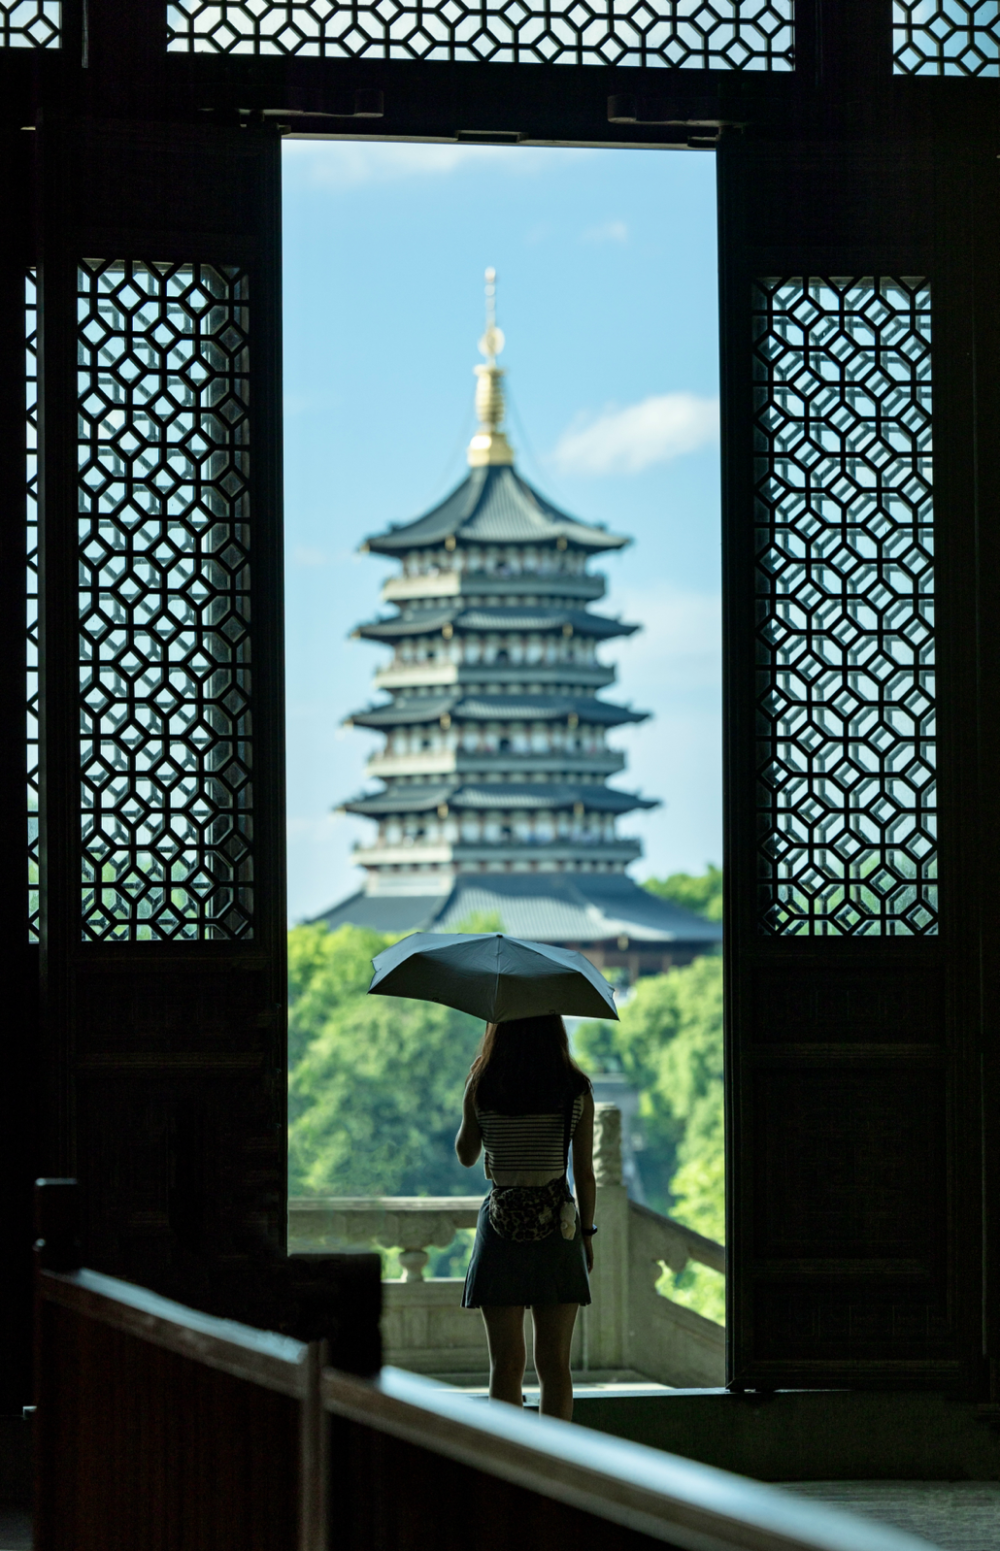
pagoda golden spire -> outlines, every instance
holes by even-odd
[[[487,361],[473,368],[477,378],[475,402],[479,426],[469,445],[467,462],[473,467],[496,465],[513,465],[513,452],[501,427],[505,411],[502,379],[506,372],[497,365],[496,357],[503,351],[505,339],[496,322],[496,272],[492,267],[486,269],[486,327],[478,348]]]

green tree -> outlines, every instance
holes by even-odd
[[[338,1008],[365,996],[372,976],[372,958],[395,939],[376,932],[347,925],[332,933],[323,925],[303,925],[292,929],[288,935],[289,1030],[289,1069],[293,1072],[309,1044],[329,1023]]]
[[[502,918],[497,911],[472,911],[451,929],[456,933],[492,933],[505,931]]]
[[[722,1047],[723,1043],[722,962],[716,957],[701,957],[689,966],[664,975],[641,979],[622,1010],[620,1023],[589,1023],[579,1026],[574,1043],[579,1059],[589,1072],[620,1070],[640,1093],[640,1115],[646,1147],[637,1157],[649,1204],[719,1242],[724,1235],[724,1181]],[[720,1322],[724,1317],[724,1281],[718,1274],[692,1264],[678,1277],[664,1268],[660,1291]]]
[[[482,1024],[469,1016],[432,1003],[367,996],[372,957],[393,939],[347,925],[333,934],[316,927],[297,927],[289,934],[291,1061],[289,1085],[289,1170],[291,1194],[387,1195],[466,1194],[480,1183],[458,1164],[453,1148],[467,1072],[482,1032]]]
[[[640,1094],[640,1113],[646,1145],[639,1162],[648,1199],[660,1210],[669,1210],[673,1203],[672,1179],[680,1164],[680,1147],[702,1101],[721,1106],[722,1082],[722,962],[716,957],[701,957],[690,965],[663,975],[641,978],[623,1008],[620,1023],[585,1023],[578,1027],[573,1045],[588,1071],[621,1071]]]
[[[698,875],[681,872],[672,874],[663,879],[650,878],[644,881],[643,887],[654,894],[714,921],[721,920],[723,915],[723,874],[721,869],[709,862],[704,873]]]

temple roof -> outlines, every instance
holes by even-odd
[[[601,525],[587,525],[561,511],[537,492],[511,465],[493,464],[471,469],[465,480],[438,506],[409,524],[391,525],[388,531],[370,537],[362,547],[373,552],[393,554],[416,548],[439,545],[450,537],[462,544],[557,544],[561,538],[567,546],[594,552],[619,549],[631,542],[627,537],[610,533]]]
[[[354,713],[345,720],[345,724],[380,728],[432,723],[447,715],[453,720],[500,721],[563,721],[575,714],[579,724],[614,726],[646,720],[649,713],[602,701],[590,696],[542,695],[468,694],[454,690],[446,694],[401,696],[382,706],[376,706]]]
[[[538,941],[583,943],[613,940],[623,934],[638,943],[667,942],[696,944],[703,948],[722,941],[722,923],[710,921],[648,892],[624,874],[610,875],[571,873],[460,874],[448,894],[393,896],[357,893],[315,919],[333,929],[348,923],[385,932],[424,930],[452,932],[472,915],[499,916],[504,931],[519,938]]]
[[[352,634],[362,638],[388,641],[412,636],[434,634],[449,626],[456,632],[496,633],[513,631],[527,633],[564,632],[604,639],[634,634],[641,626],[593,614],[584,609],[552,606],[490,607],[465,608],[453,606],[449,608],[424,609],[376,620],[358,627]]]
[[[522,811],[565,810],[581,806],[587,811],[619,814],[659,806],[661,802],[596,784],[530,782],[461,784],[460,779],[394,788],[350,801],[342,805],[345,811],[376,817],[406,813],[431,812],[444,805],[454,809]]]

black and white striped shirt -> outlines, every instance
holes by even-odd
[[[486,1176],[501,1185],[540,1185],[560,1177],[564,1171],[565,1110],[541,1114],[507,1115],[477,1106],[476,1115],[484,1142]],[[572,1137],[583,1114],[585,1095],[581,1093],[574,1099],[571,1127]]]

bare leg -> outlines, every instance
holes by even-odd
[[[526,1358],[523,1321],[524,1306],[483,1306],[481,1311],[486,1327],[490,1359],[490,1399],[509,1403],[520,1408],[523,1403],[522,1390]]]
[[[573,1394],[570,1367],[570,1355],[573,1332],[579,1304],[573,1303],[539,1306],[532,1309],[534,1328],[534,1364],[541,1386],[540,1413],[568,1421],[572,1420]]]

